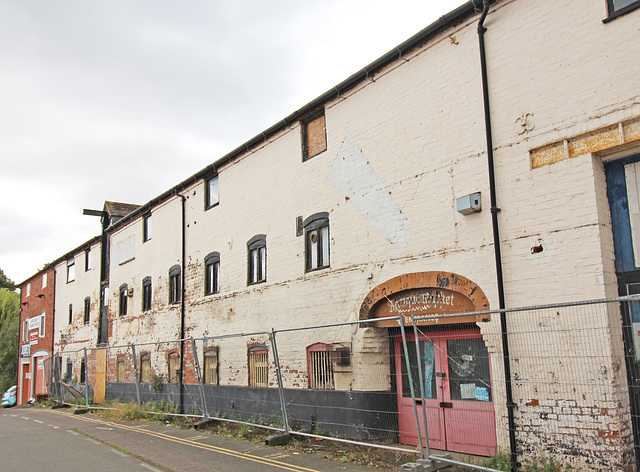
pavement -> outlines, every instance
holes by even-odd
[[[67,472],[92,470],[97,472],[151,470],[157,472],[206,472],[283,471],[302,472],[365,472],[373,468],[349,463],[342,463],[324,458],[319,454],[309,454],[206,433],[198,430],[180,428],[170,424],[115,420],[111,418],[104,418],[92,413],[76,414],[70,409],[49,409],[22,405],[14,408],[0,410],[0,469],[5,470],[36,470],[43,467],[50,471],[63,470]]]

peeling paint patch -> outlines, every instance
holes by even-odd
[[[348,133],[339,149],[335,159],[327,174],[327,179],[341,192],[345,199],[351,204],[387,239],[396,247],[405,247],[409,244],[410,236],[410,224],[390,194],[353,137]]]
[[[571,158],[574,158],[586,154],[606,150],[625,143],[640,140],[640,119],[635,119],[608,126],[561,141],[553,143],[534,149],[530,150],[531,166],[533,169]]]

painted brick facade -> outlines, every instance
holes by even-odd
[[[126,359],[125,382],[134,382],[129,344],[177,340],[182,337],[218,336],[243,332],[260,333],[210,343],[219,350],[219,385],[245,387],[249,385],[248,348],[267,342],[270,330],[357,320],[365,297],[383,283],[404,274],[445,272],[464,275],[485,293],[492,308],[498,307],[478,45],[476,13],[470,15],[338,96],[324,101],[327,150],[303,162],[301,121],[296,119],[248,150],[222,161],[106,230],[110,240],[108,294],[108,346],[119,346],[108,357],[107,380],[116,381],[118,356]],[[640,118],[637,67],[640,57],[637,35],[638,10],[605,24],[606,2],[504,0],[494,4],[485,24],[502,255],[507,305],[513,307],[610,297],[618,294],[613,236],[606,189],[605,162],[640,152],[631,124]],[[522,406],[516,415],[523,428],[517,440],[524,453],[533,454],[541,448],[574,457],[573,466],[616,471],[630,468],[633,444],[620,311],[612,309],[586,320],[573,315],[517,320],[522,331],[548,326],[564,334],[578,327],[606,334],[600,337],[549,338],[547,353],[604,351],[605,365],[593,365],[580,372],[528,362],[515,365],[514,399]],[[389,392],[393,387],[389,332],[386,328],[335,328],[294,334],[279,342],[285,388],[309,388],[306,348],[318,342],[350,346],[351,365],[336,371],[335,390]],[[100,278],[97,270],[83,272],[82,251],[72,255],[76,262],[76,281],[66,282],[67,260],[56,265],[56,348],[66,350],[96,346]],[[328,213],[330,267],[305,272],[305,235],[297,234],[297,222],[320,212]],[[248,243],[255,235],[266,235],[266,282],[248,284]],[[504,384],[498,321],[478,324],[491,357],[492,380]],[[170,376],[169,352],[179,352],[179,342],[136,351],[136,358],[149,353],[153,375]],[[561,385],[573,385],[585,377],[600,383],[598,392],[551,388],[531,393],[527,381],[551,374]],[[205,257],[215,251],[220,257],[220,292],[205,296]],[[497,446],[508,448],[504,392],[494,388]],[[482,212],[465,216],[456,211],[456,198],[478,192],[482,195]],[[596,144],[575,138],[620,124],[626,142],[598,139]],[[524,339],[513,339],[512,359],[534,359],[539,347]],[[206,210],[206,177],[219,175],[220,203]],[[187,384],[196,381],[190,344],[185,345],[182,377]],[[181,299],[170,304],[170,269],[180,267]],[[564,419],[572,419],[560,444],[549,431],[549,420],[563,428]],[[143,311],[143,281],[148,276],[152,284],[151,310]],[[91,322],[84,326],[80,312],[85,297],[92,298]],[[149,215],[154,223],[151,239],[143,241],[143,220]],[[268,386],[275,387],[275,364],[269,355]],[[126,286],[127,313],[120,314],[121,288]],[[564,155],[555,147],[581,141]],[[550,146],[555,150],[538,160],[536,151]],[[100,245],[91,246],[98,264]]]

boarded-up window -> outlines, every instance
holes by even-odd
[[[302,139],[303,161],[305,161],[319,154],[327,149],[326,130],[324,110],[323,111],[302,122]]]
[[[117,359],[117,377],[116,381],[119,382],[124,382],[125,380],[125,366],[124,357],[123,359],[122,357]]]
[[[268,387],[268,352],[266,346],[262,345],[250,347],[249,350],[249,387]]]
[[[169,383],[178,383],[179,381],[180,361],[180,357],[177,352],[169,353]]]
[[[320,343],[307,347],[308,360],[309,384],[309,389],[326,390],[333,390],[335,387],[330,345]]]
[[[218,376],[218,354],[216,349],[206,351],[205,356],[204,369],[205,383],[208,385],[218,385],[219,381]]]
[[[147,383],[151,382],[151,371],[150,354],[143,354],[140,359],[140,382]]]

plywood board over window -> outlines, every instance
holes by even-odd
[[[307,160],[327,150],[326,125],[324,111],[312,116],[307,120],[302,122],[302,133],[303,155],[303,160]]]

